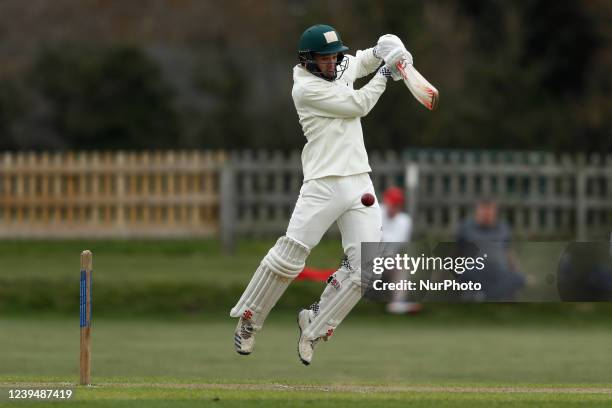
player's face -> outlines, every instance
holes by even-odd
[[[334,53],[335,54],[329,54],[325,55],[315,54],[314,59],[320,72],[328,78],[334,78],[336,70],[336,65],[338,54]]]
[[[494,203],[481,203],[477,205],[475,214],[476,222],[481,225],[485,225],[487,226],[494,225],[497,221],[497,205]]]

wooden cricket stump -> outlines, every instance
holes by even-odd
[[[91,385],[91,328],[92,306],[92,268],[93,260],[91,251],[86,250],[81,253],[80,286],[80,385]]]

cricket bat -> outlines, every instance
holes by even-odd
[[[416,70],[412,64],[408,64],[403,60],[397,62],[396,66],[402,77],[406,86],[417,100],[427,108],[433,111],[437,109],[439,98],[438,90],[432,85]]]

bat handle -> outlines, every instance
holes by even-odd
[[[406,80],[407,78],[407,74],[405,70],[405,66],[409,63],[404,59],[400,59],[396,64],[396,67],[397,69],[400,73],[403,79]]]

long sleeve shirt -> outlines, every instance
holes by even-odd
[[[376,75],[364,86],[358,90],[353,89],[354,81],[375,71],[381,63],[380,59],[374,56],[372,48],[357,52],[356,56],[346,55],[349,60],[347,69],[341,77],[334,81],[328,81],[314,75],[298,64],[293,70],[294,85],[292,91],[292,95],[302,128],[307,141],[302,152],[302,162],[304,181],[329,176],[347,176],[371,171],[364,143],[360,118],[368,114],[374,106],[385,89],[387,79],[381,75]]]

